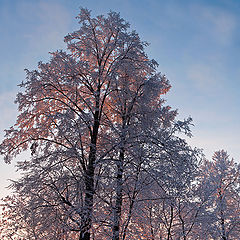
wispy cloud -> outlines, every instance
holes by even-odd
[[[1,46],[5,46],[1,49],[0,68],[0,92],[17,88],[15,86],[25,78],[24,68],[35,69],[37,66],[38,61],[45,61],[49,56],[48,52],[66,47],[63,41],[64,36],[68,33],[71,28],[71,24],[73,19],[71,15],[71,11],[59,2],[52,0],[46,1],[42,0],[38,1],[20,1],[11,1],[1,4],[0,13],[0,28],[3,34],[2,35],[0,41]]]
[[[217,91],[221,89],[221,77],[217,71],[217,70],[212,67],[213,66],[208,65],[201,63],[203,64],[194,64],[190,66],[186,69],[187,74],[187,78],[192,82],[194,87],[198,89],[201,92],[205,94],[208,93],[212,93]]]
[[[28,43],[29,49],[31,54],[38,55],[47,52],[66,47],[63,41],[63,37],[68,33],[72,19],[69,10],[65,9],[65,7],[55,1],[39,1],[38,3],[24,2],[18,5],[18,11],[23,14],[23,13],[34,12],[34,17],[32,13],[25,17],[25,21],[32,21],[32,17],[37,22],[36,26],[32,27],[30,31],[25,31],[24,37]]]
[[[222,8],[220,8],[216,6],[196,5],[192,5],[191,7],[191,11],[194,17],[201,28],[201,32],[207,36],[214,39],[213,40],[217,43],[215,44],[227,45],[231,44],[234,36],[237,29],[237,17],[232,13]]]

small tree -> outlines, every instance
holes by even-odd
[[[240,220],[239,216],[240,206],[240,170],[239,165],[235,164],[232,158],[230,161],[228,154],[223,150],[214,153],[213,157],[213,161],[205,161],[202,167],[202,171],[201,178],[202,178],[201,185],[202,189],[201,193],[202,199],[206,199],[205,204],[205,211],[202,216],[202,223],[198,226],[202,226],[202,230],[199,229],[199,233],[206,236],[218,238],[223,240],[234,239],[239,239],[240,229]]]

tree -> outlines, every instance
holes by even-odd
[[[239,239],[240,227],[240,220],[239,216],[240,206],[240,187],[239,189],[240,171],[239,164],[234,163],[233,159],[230,160],[228,155],[226,151],[222,150],[220,151],[216,151],[213,156],[213,161],[205,161],[201,168],[201,185],[202,191],[201,198],[205,200],[205,210],[202,215],[202,223],[198,226],[202,226],[202,228],[198,230],[200,234],[210,237],[224,240],[233,239]]]
[[[91,18],[89,10],[82,9],[78,17],[81,29],[65,37],[69,52],[58,51],[52,54],[51,62],[44,64],[39,62],[39,70],[27,71],[27,80],[19,86],[25,88],[25,93],[19,93],[16,101],[19,105],[20,114],[16,123],[16,127],[6,131],[6,136],[1,146],[1,151],[5,156],[5,161],[10,162],[12,157],[31,146],[32,153],[37,154],[38,158],[55,164],[68,161],[75,165],[83,179],[84,191],[83,203],[78,201],[77,206],[67,200],[58,189],[57,193],[64,204],[73,208],[75,213],[79,215],[81,220],[77,220],[79,227],[81,239],[89,239],[92,220],[94,189],[94,178],[97,158],[101,159],[105,154],[103,145],[105,141],[101,141],[103,133],[107,131],[104,123],[111,112],[107,103],[114,85],[119,77],[119,71],[123,64],[140,69],[146,74],[142,78],[146,80],[154,71],[153,63],[147,59],[143,49],[145,44],[141,42],[136,32],[128,32],[129,25],[118,14],[111,12],[107,17],[101,16]],[[81,210],[78,208],[82,205]],[[55,180],[51,181],[55,184]]]
[[[167,195],[175,195],[176,188],[181,189],[189,183],[197,163],[196,151],[191,149],[184,140],[176,136],[179,131],[190,135],[191,118],[183,122],[175,120],[177,112],[165,105],[162,97],[170,88],[169,82],[165,76],[157,72],[157,62],[149,59],[145,52],[146,43],[141,41],[137,33],[129,30],[129,24],[122,19],[118,13],[111,12],[106,16],[91,17],[90,11],[82,8],[78,18],[81,25],[79,30],[67,35],[65,39],[68,50],[53,52],[49,63],[39,63],[38,70],[30,71],[26,70],[27,78],[20,85],[24,90],[17,95],[16,102],[20,108],[16,124],[7,131],[0,148],[6,162],[11,162],[12,158],[29,148],[32,155],[28,160],[18,162],[18,169],[23,171],[23,177],[11,184],[16,194],[5,203],[10,212],[7,217],[11,234],[13,229],[19,230],[24,238],[38,238],[52,239],[57,236],[60,240],[71,237],[88,240],[102,234],[115,240],[127,238],[128,230],[136,219],[133,212],[141,205],[136,203],[145,201],[144,192],[149,184],[154,183],[170,191]],[[18,212],[18,219],[22,226],[14,221],[14,211]],[[43,224],[47,220],[51,221],[51,225]],[[53,236],[47,233],[52,232],[58,233]]]

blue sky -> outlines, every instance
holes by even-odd
[[[203,148],[207,158],[211,158],[214,151],[224,148],[236,161],[240,161],[239,137],[240,133],[240,99],[239,95],[240,83],[240,14],[240,1],[234,0],[198,1],[190,0],[173,1],[155,0],[38,0],[0,0],[0,95],[0,137],[2,138],[4,130],[14,123],[17,113],[16,107],[13,102],[18,89],[17,85],[25,78],[24,68],[35,69],[38,61],[47,61],[49,56],[47,52],[65,48],[63,37],[68,33],[78,28],[76,17],[80,6],[86,7],[92,10],[93,15],[104,14],[111,10],[119,12],[124,19],[130,22],[132,28],[138,32],[143,40],[147,41],[151,44],[147,49],[149,56],[159,62],[159,71],[166,74],[172,85],[171,91],[166,95],[167,103],[174,108],[179,109],[179,118],[185,118],[190,116],[194,119],[193,137],[189,142],[195,146]],[[6,194],[4,188],[7,184],[6,179],[15,176],[13,167],[0,162],[0,196]]]

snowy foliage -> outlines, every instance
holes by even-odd
[[[206,162],[199,170],[200,151],[189,146],[179,133],[191,136],[192,118],[181,121],[177,119],[177,111],[166,105],[163,96],[171,87],[167,77],[157,71],[157,62],[150,60],[145,52],[146,43],[141,41],[136,31],[130,31],[130,25],[115,12],[111,12],[106,16],[91,17],[90,11],[82,8],[78,17],[80,29],[64,37],[68,50],[51,52],[51,60],[47,63],[40,62],[37,70],[31,71],[26,70],[27,76],[25,81],[21,83],[23,91],[17,95],[16,101],[18,105],[19,113],[16,124],[7,131],[0,148],[6,162],[10,162],[15,156],[28,149],[33,153],[29,159],[18,162],[17,167],[22,173],[22,177],[11,184],[14,194],[5,198],[1,229],[1,239],[50,239],[78,239],[82,240],[97,239],[143,239],[202,239],[203,233],[207,240],[219,235],[224,239],[235,239],[239,230],[239,170],[223,151],[214,154],[214,162]]]

